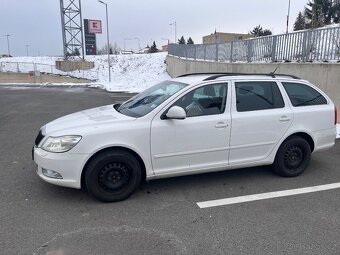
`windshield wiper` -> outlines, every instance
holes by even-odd
[[[128,102],[123,104],[121,108],[118,110],[130,109],[135,108],[141,105],[144,105],[149,104],[153,102],[157,99],[163,95],[159,94],[156,94],[158,95],[152,95],[146,96],[135,102]]]
[[[114,104],[113,107],[116,111],[120,113],[120,109],[119,109],[121,105],[122,104]]]

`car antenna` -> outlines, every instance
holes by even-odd
[[[279,63],[276,67],[274,71],[269,74],[272,75],[275,79],[275,73],[279,67],[281,63]]]

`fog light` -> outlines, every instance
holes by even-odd
[[[55,171],[42,168],[42,172],[44,176],[45,175],[47,177],[57,179],[63,179],[61,175],[57,172]]]

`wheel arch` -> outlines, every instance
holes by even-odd
[[[138,153],[131,149],[126,147],[120,146],[114,146],[110,147],[104,148],[98,151],[89,158],[85,164],[82,170],[81,177],[81,188],[85,187],[85,175],[87,168],[87,167],[91,160],[97,156],[97,155],[107,151],[112,151],[116,150],[116,151],[120,150],[121,151],[125,151],[130,153],[134,156],[135,156],[139,163],[141,167],[142,171],[142,180],[144,181],[146,178],[146,169],[145,164],[142,158]]]
[[[302,138],[307,141],[310,146],[311,152],[313,152],[315,148],[315,143],[312,137],[312,136],[305,132],[296,132],[298,133],[294,133],[285,138],[285,140],[280,144],[282,145],[285,141],[294,136],[297,136]]]

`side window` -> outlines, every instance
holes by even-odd
[[[298,83],[282,82],[283,85],[291,101],[292,105],[296,107],[303,106],[320,105],[327,104],[327,100],[317,91],[311,87],[307,85]]]
[[[227,89],[227,84],[223,83],[224,84],[213,84],[204,86],[196,89],[192,91],[185,95],[177,101],[174,105],[182,107],[186,111],[187,117],[195,117],[200,116],[221,114],[224,113],[226,105]]]
[[[284,108],[284,102],[282,96],[278,87],[275,82],[259,82],[255,81],[253,82],[235,82],[236,94],[236,107],[238,112],[242,112],[262,110],[272,109],[279,108]]]

